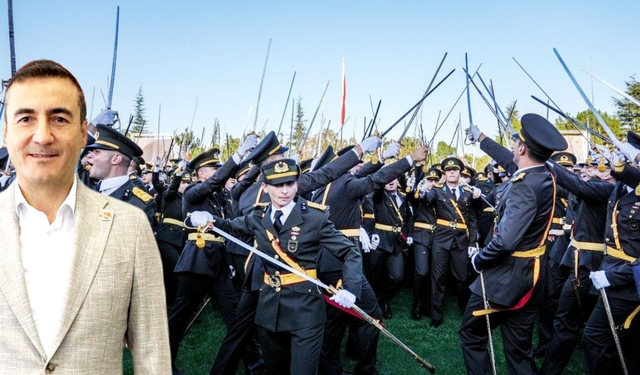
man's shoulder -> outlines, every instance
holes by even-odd
[[[86,202],[90,202],[95,205],[92,209],[96,210],[98,215],[98,220],[109,220],[108,216],[111,215],[113,219],[120,219],[124,216],[130,219],[142,215],[141,217],[146,219],[146,217],[142,211],[136,205],[132,205],[131,202],[123,201],[117,197],[105,195],[92,190],[81,184],[78,184],[78,194],[83,195],[85,199],[78,199],[76,204],[86,204]]]

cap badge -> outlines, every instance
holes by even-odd
[[[566,155],[562,155],[560,159],[560,160],[565,162],[568,161],[569,161],[569,159]]]
[[[289,167],[287,163],[280,161],[282,162],[278,162],[274,167],[275,174],[276,173],[283,173],[289,171]]]

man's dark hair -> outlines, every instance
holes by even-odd
[[[28,63],[19,69],[10,80],[7,87],[7,92],[13,84],[26,81],[31,79],[46,78],[60,78],[69,80],[77,89],[79,93],[79,102],[81,122],[85,120],[87,114],[86,103],[82,88],[74,76],[65,68],[61,65],[51,60],[36,60]],[[5,122],[7,115],[5,111]]]
[[[530,147],[527,146],[527,151],[530,159],[531,159],[535,162],[540,163],[544,163],[550,158],[551,154],[543,154],[534,150]]]

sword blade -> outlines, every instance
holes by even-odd
[[[583,71],[603,84],[619,94],[628,100],[634,103],[639,106],[640,106],[640,100],[637,99],[623,91],[610,84],[589,71],[585,69],[586,68],[580,66],[580,67]]]
[[[614,145],[618,146],[621,144],[620,142],[601,116],[599,112],[595,108],[582,89],[560,55],[556,48],[552,48],[555,54],[568,75],[585,102],[590,109],[598,120],[605,131],[609,137],[613,142]]]
[[[620,341],[617,333],[611,310],[606,292],[603,287],[600,291],[601,297],[609,323],[612,333],[621,364],[624,374],[628,375],[628,371],[626,365],[623,354]]]

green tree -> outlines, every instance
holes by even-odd
[[[305,123],[308,121],[304,119],[304,110],[302,106],[302,99],[303,98],[299,97],[296,104],[296,113],[294,123],[293,134],[290,135],[290,142],[293,149],[299,149],[301,145],[300,145],[306,132],[306,128]]]
[[[591,110],[585,110],[580,112],[574,117],[569,114],[566,115],[574,118],[579,122],[590,127],[599,133],[606,136],[608,136],[598,121]],[[599,112],[602,117],[618,139],[624,138],[625,131],[620,120],[616,115],[612,116],[604,112]],[[561,130],[573,130],[577,127],[563,118],[558,118],[555,122],[556,127]],[[590,135],[590,141],[596,143],[601,144],[605,142],[598,138]]]
[[[617,114],[620,120],[622,127],[625,131],[630,130],[637,132],[640,130],[640,107],[634,103],[625,98],[621,99],[614,98],[613,101],[618,110],[617,109]],[[640,99],[640,82],[636,81],[635,77],[631,76],[629,81],[625,81],[626,87],[626,93],[635,98]]]
[[[134,100],[134,117],[131,130],[129,133],[133,136],[138,136],[139,134],[146,133],[145,102],[142,90],[142,86],[141,85],[138,91]]]

